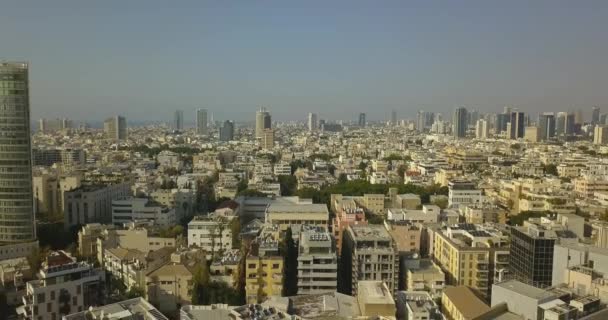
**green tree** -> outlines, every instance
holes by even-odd
[[[544,167],[544,173],[548,175],[558,176],[557,166],[554,164],[549,164],[545,166]]]
[[[285,277],[283,283],[283,296],[293,296],[297,294],[297,284],[298,272],[297,268],[298,262],[297,260],[298,256],[298,250],[294,241],[292,232],[291,228],[288,228],[285,233],[285,235],[280,248],[281,253],[284,259],[284,271]]]
[[[126,295],[126,298],[129,299],[140,297],[145,297],[145,293],[143,289],[139,287],[135,286],[132,286]]]
[[[208,296],[204,294],[206,293],[206,289],[209,285],[210,280],[209,267],[207,261],[203,256],[203,260],[197,263],[193,273],[193,279],[192,300],[193,304],[207,304]]]

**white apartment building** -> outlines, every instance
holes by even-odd
[[[286,162],[282,162],[274,165],[274,175],[277,176],[286,175],[288,176],[292,174],[290,164]]]
[[[229,224],[229,220],[225,220],[216,218],[196,217],[188,223],[188,246],[190,247],[194,246],[204,249],[209,260],[212,257],[214,253],[221,251],[225,252],[232,249],[232,232]]]
[[[311,228],[311,230],[301,231],[299,241],[298,270],[298,294],[316,294],[330,292],[335,292],[337,287],[337,259],[334,240],[331,234],[324,229],[320,228]]]
[[[127,182],[109,185],[83,185],[75,189],[64,192],[64,224],[66,228],[77,225],[92,223],[108,223],[112,221],[112,201],[118,199],[131,195],[130,186]]]
[[[170,209],[146,198],[137,198],[129,197],[112,201],[112,224],[119,226],[134,221],[149,221],[158,226],[167,227],[177,224],[175,209]]]
[[[451,208],[458,208],[462,205],[466,205],[480,203],[482,202],[482,191],[478,189],[474,183],[466,180],[453,180],[448,182],[449,193],[448,194],[448,206]]]
[[[98,305],[101,301],[105,278],[104,272],[94,268],[86,262],[80,262],[63,251],[56,251],[49,254],[38,275],[39,279],[27,282],[26,289],[27,293],[23,300],[23,305],[17,309],[18,314],[28,319],[45,320],[59,320],[64,315],[82,311],[93,305]]]

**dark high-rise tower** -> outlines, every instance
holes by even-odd
[[[361,113],[359,114],[358,125],[361,127],[365,127],[366,125],[366,115],[365,113]]]
[[[31,147],[30,136],[29,76],[27,63],[15,62],[0,62],[0,183],[0,212],[2,216],[0,220],[0,244],[16,243],[33,241],[35,237],[35,230],[32,188]]]
[[[525,116],[523,112],[522,112],[514,111],[516,112],[511,112],[510,120],[511,126],[510,138],[513,139],[523,138],[524,136],[525,122]]]
[[[546,140],[555,137],[556,131],[556,119],[554,113],[544,113],[539,115],[538,125],[540,133],[540,140]]]
[[[183,120],[184,122],[183,110],[176,110],[174,114],[174,129],[179,131],[183,130]]]
[[[600,108],[596,106],[592,108],[592,118],[591,122],[594,126],[595,125],[600,123]]]
[[[454,137],[459,138],[465,138],[468,126],[468,118],[467,109],[463,107],[460,107],[455,110],[453,117],[453,131]]]
[[[197,109],[196,114],[196,118],[197,134],[202,135],[207,134],[208,128],[207,109]]]
[[[231,121],[226,120],[223,125],[220,129],[219,136],[219,140],[225,142],[230,141],[234,139],[234,123]]]

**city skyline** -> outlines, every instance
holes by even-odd
[[[571,7],[567,2],[553,1],[530,6],[528,2],[510,2],[498,8],[493,4],[474,2],[468,5],[388,2],[384,7],[361,3],[325,4],[322,11],[312,4],[293,7],[278,3],[271,5],[243,4],[237,8],[227,4],[186,3],[161,10],[141,11],[141,3],[133,2],[119,8],[112,4],[96,4],[93,8],[69,1],[60,1],[50,6],[8,2],[4,11],[12,14],[0,20],[0,36],[5,44],[3,59],[30,61],[32,72],[32,119],[69,116],[75,120],[98,119],[123,112],[126,118],[153,121],[166,120],[166,109],[194,110],[201,107],[214,111],[217,119],[246,120],[257,105],[269,105],[276,120],[305,119],[309,111],[328,119],[354,118],[364,111],[369,121],[389,119],[393,108],[401,115],[410,115],[421,109],[449,114],[459,105],[489,113],[509,105],[532,111],[564,111],[583,108],[588,118],[592,106],[607,107],[608,96],[603,87],[608,73],[602,58],[608,50],[606,34],[601,31],[608,4],[595,2],[583,7]],[[163,26],[153,23],[161,17],[169,23]]]

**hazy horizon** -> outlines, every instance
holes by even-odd
[[[170,122],[176,109],[184,110],[187,122],[192,122],[196,108],[206,108],[218,120],[252,120],[258,106],[268,106],[275,120],[305,120],[307,112],[315,112],[325,119],[355,120],[359,112],[365,112],[370,121],[388,119],[392,109],[398,110],[398,118],[413,118],[419,109],[450,114],[454,107],[462,105],[485,112],[496,112],[508,105],[530,113],[582,109],[588,119],[592,105],[600,106],[603,113],[608,112],[608,65],[604,61],[608,53],[607,15],[608,2],[530,1],[493,2],[489,1],[445,2],[429,1],[312,1],[293,3],[277,1],[257,2],[213,2],[111,1],[87,3],[63,0],[44,2],[6,0],[0,15],[1,60],[29,61],[32,119],[66,117],[76,120],[100,121],[113,114],[123,114],[130,120]]]

